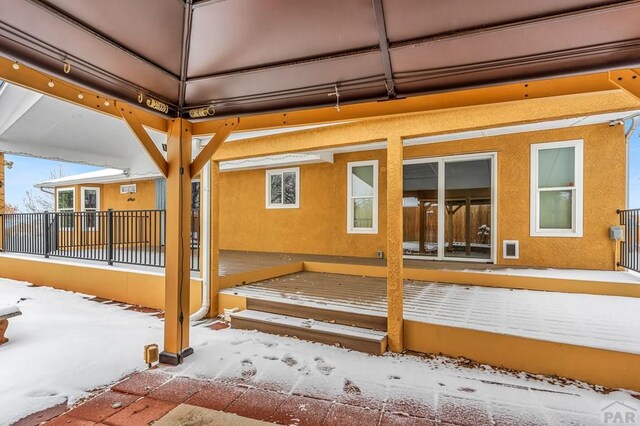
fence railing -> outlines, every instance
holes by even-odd
[[[165,245],[166,223],[164,210],[110,210],[89,212],[57,212],[0,214],[0,228],[2,232],[2,250],[8,252],[107,262],[110,266],[115,263],[160,267],[165,267]],[[200,232],[199,211],[192,211],[190,220],[191,226],[191,270],[200,270]]]
[[[620,259],[617,265],[636,271],[640,272],[640,209],[632,209],[628,210],[618,210],[620,218],[620,223],[624,228],[624,240],[620,242]]]

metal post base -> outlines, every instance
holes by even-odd
[[[164,351],[160,353],[159,357],[159,361],[161,364],[165,364],[169,365],[176,366],[182,363],[185,358],[194,353],[194,349],[190,347],[185,349],[179,354],[170,353]]]

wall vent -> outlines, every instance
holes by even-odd
[[[519,259],[519,240],[503,240],[503,259]]]

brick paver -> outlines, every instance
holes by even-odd
[[[231,413],[247,418],[286,425],[307,426],[330,426],[335,425],[362,426],[468,426],[503,425],[536,426],[556,422],[579,425],[589,425],[598,420],[554,408],[542,413],[527,405],[519,406],[495,402],[488,403],[471,392],[469,397],[454,396],[445,392],[389,386],[385,392],[370,385],[351,386],[346,382],[342,396],[330,397],[320,392],[300,392],[306,387],[296,387],[288,392],[275,392],[265,383],[236,384],[227,377],[215,381],[171,376],[161,371],[150,370],[142,373],[136,373],[102,393],[46,423],[48,425],[92,425],[96,424],[137,426],[146,425],[161,418],[180,404],[185,407],[196,406],[210,410]]]

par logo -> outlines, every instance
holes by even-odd
[[[615,400],[616,401],[608,401],[602,405],[601,412],[601,419],[604,424],[615,425],[640,425],[640,419],[637,404],[633,402],[623,402]]]

